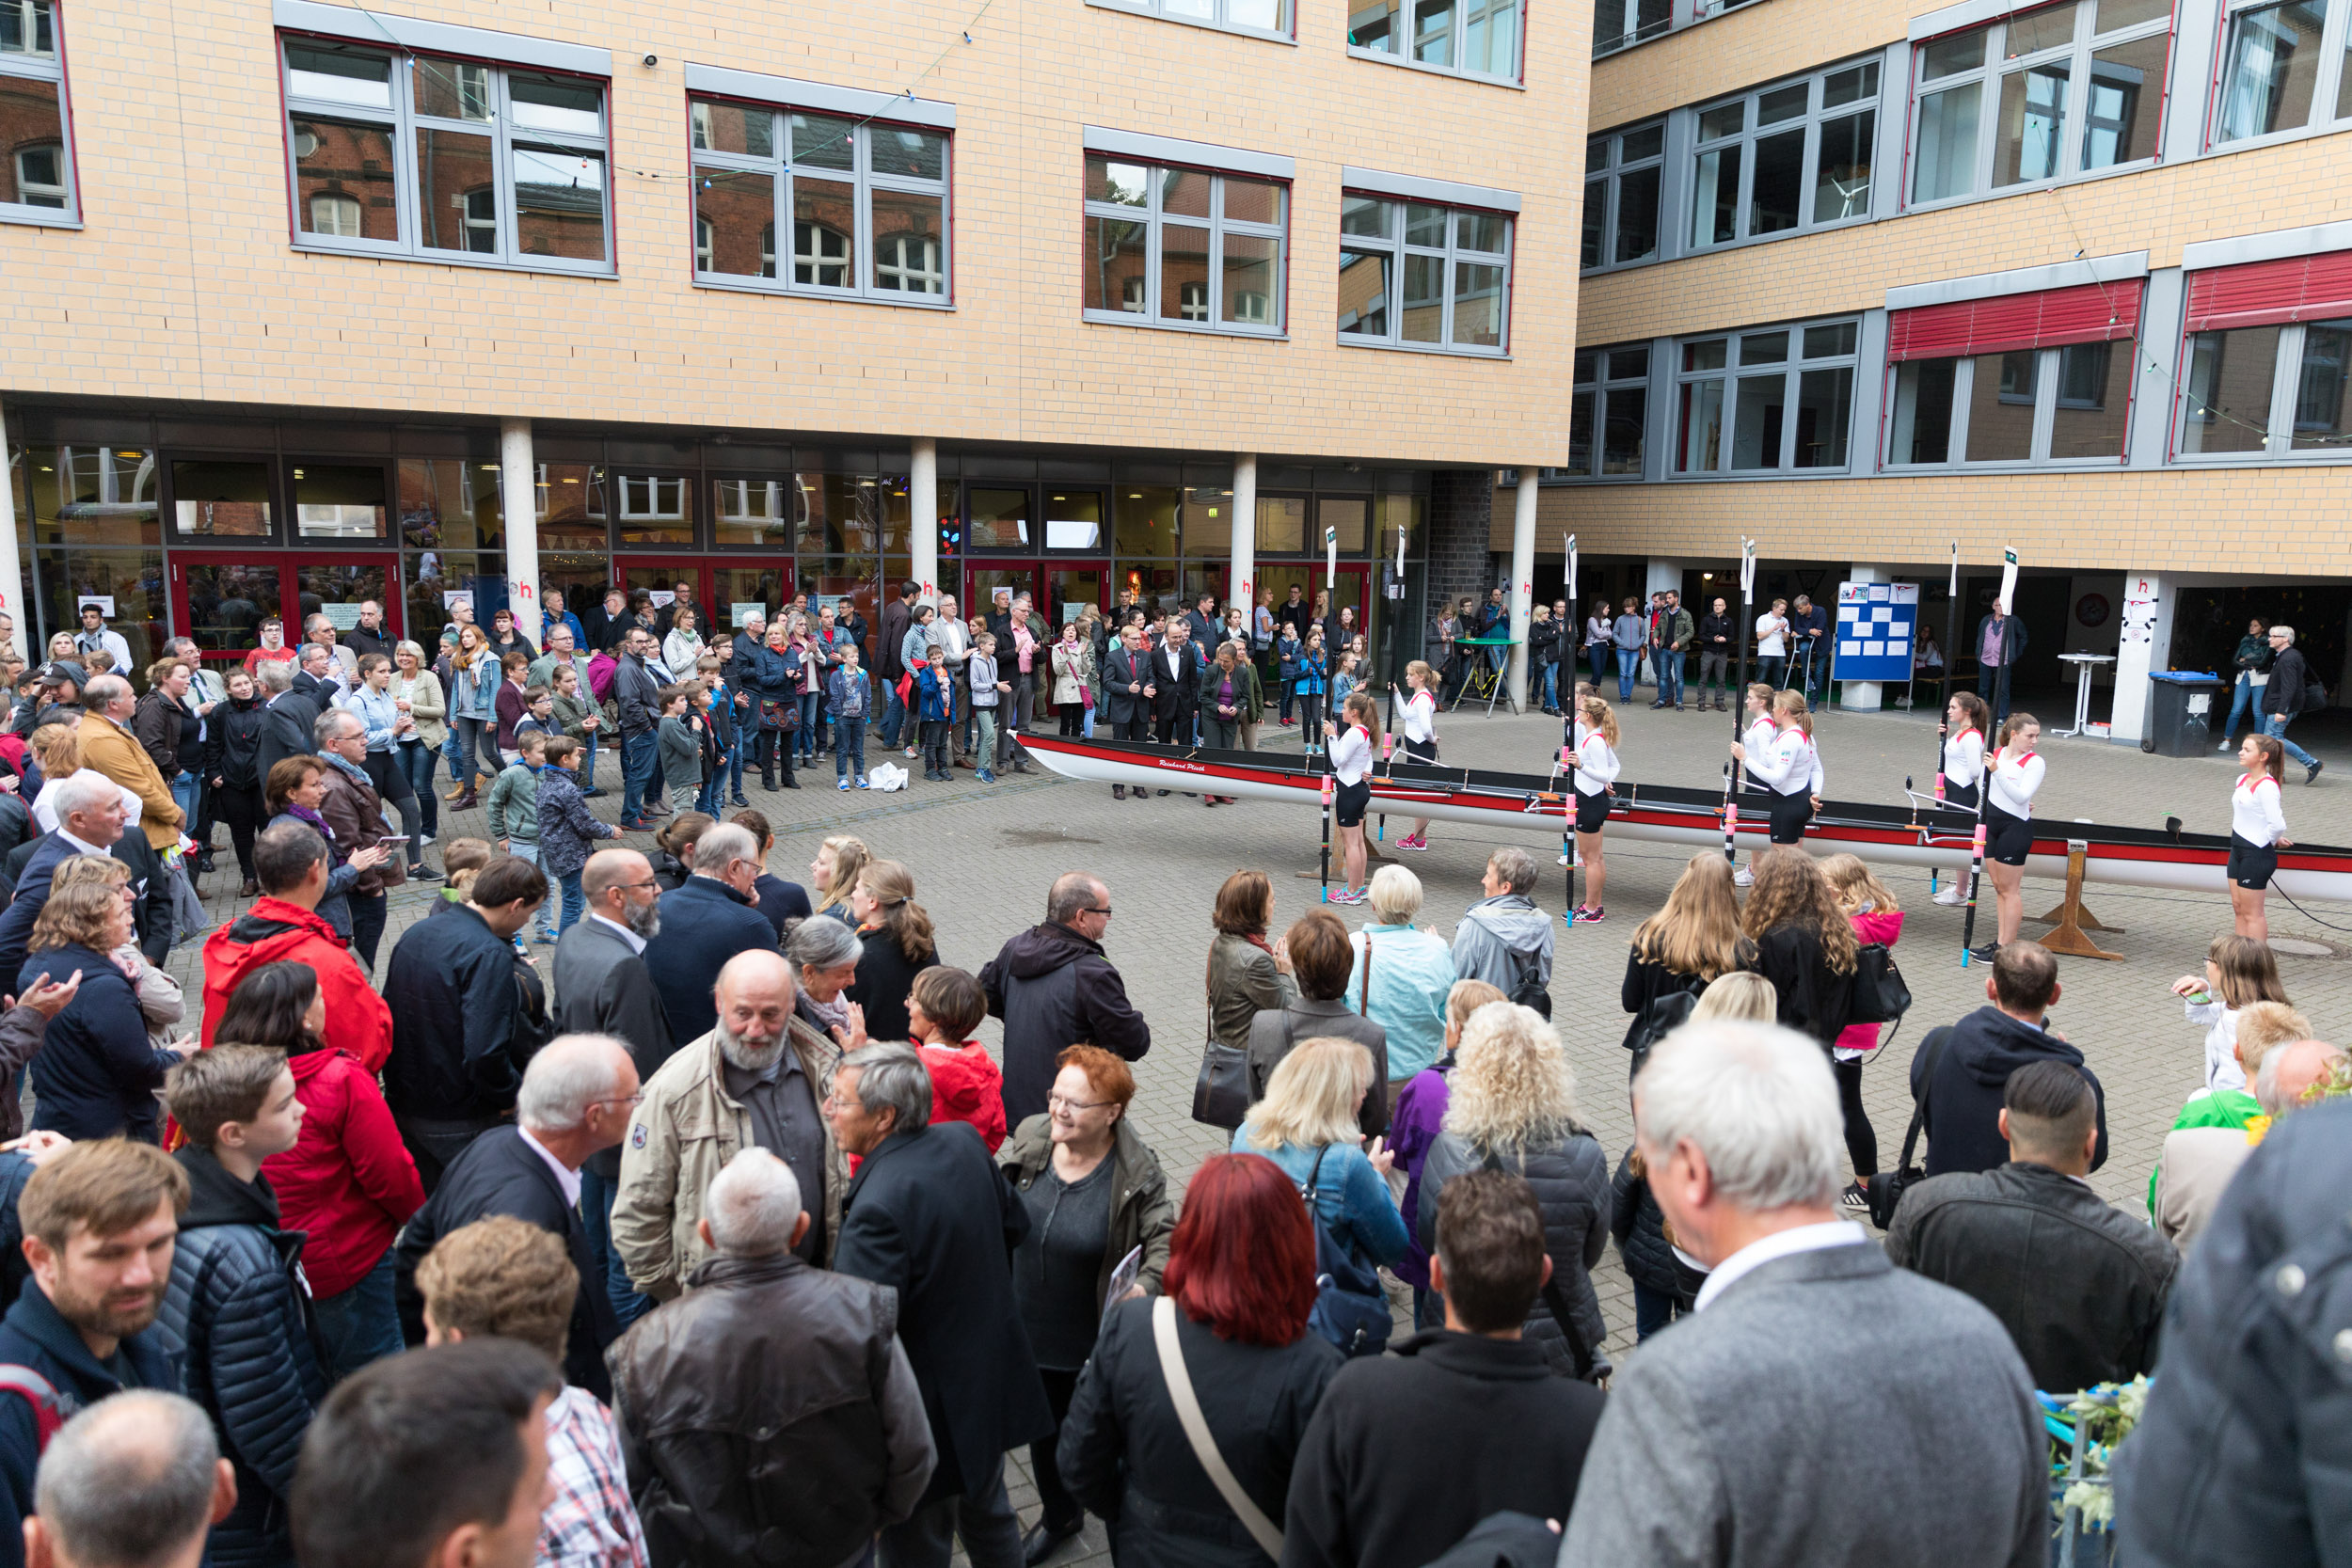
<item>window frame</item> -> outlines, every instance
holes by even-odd
[[[548,65],[509,61],[282,26],[276,30],[291,246],[304,252],[366,256],[440,264],[595,277],[618,276],[613,144],[612,79]],[[364,124],[391,135],[396,240],[324,235],[305,228],[296,121],[305,119]],[[516,194],[515,162],[517,151],[551,149],[593,153],[601,162],[602,260],[594,261],[524,251],[519,245],[520,214]],[[424,130],[485,138],[490,141],[493,248],[487,252],[427,247],[421,240],[421,189],[416,138]],[[289,44],[318,44],[386,58],[390,108],[298,97],[293,88]],[[516,74],[591,83],[598,92],[600,131],[596,135],[516,124],[510,85]],[[417,108],[415,84],[420,59],[482,68],[490,97],[487,120],[431,115]],[[467,228],[477,223],[469,210]]]
[[[1394,192],[1343,184],[1343,215],[1350,198],[1385,203],[1391,210],[1386,237],[1370,237],[1342,230],[1338,238],[1342,257],[1350,251],[1377,251],[1392,258],[1385,308],[1391,325],[1386,335],[1337,330],[1337,341],[1343,346],[1498,359],[1510,357],[1515,247],[1518,213],[1468,203],[1423,200]],[[1454,339],[1457,266],[1501,266],[1502,301],[1499,345],[1457,343]],[[1403,339],[1405,281],[1407,256],[1438,259],[1443,281],[1438,340],[1433,342]],[[1504,225],[1503,247],[1499,253],[1466,249],[1460,242],[1463,216],[1496,218]],[[1413,244],[1408,237],[1406,210],[1414,205],[1443,212],[1446,239],[1442,247]]]
[[[2352,122],[2352,115],[2339,115],[2329,106],[2341,103],[2348,68],[2347,50],[2352,50],[2352,5],[2344,0],[2320,0],[2326,8],[2311,108],[2302,124],[2240,137],[2222,138],[2222,118],[2231,88],[2228,73],[2233,32],[2240,17],[2273,5],[2278,0],[2225,0],[2217,16],[2201,152],[2234,151],[2261,148],[2338,130]]]
[[[1115,310],[1086,308],[1083,278],[1079,292],[1081,321],[1090,324],[1288,341],[1288,282],[1293,249],[1289,230],[1294,209],[1294,181],[1290,177],[1098,148],[1081,150],[1081,236],[1089,218],[1143,225],[1147,256],[1142,310]],[[1222,321],[1224,240],[1229,230],[1242,238],[1275,240],[1277,283],[1270,294],[1275,319],[1265,325]],[[1200,319],[1168,316],[1157,308],[1163,285],[1164,234],[1169,225],[1208,234],[1207,291]],[[1084,162],[1095,159],[1146,169],[1147,202],[1142,208],[1086,198]],[[1282,215],[1272,226],[1225,217],[1225,182],[1229,178],[1270,185],[1279,190]],[[1166,182],[1160,176],[1170,171],[1195,173],[1211,179],[1210,215],[1204,220],[1163,212]]]
[[[2175,0],[2164,17],[2095,33],[2098,12],[2095,0],[2057,0],[2075,7],[2074,32],[2067,41],[2012,56],[2004,55],[2011,25],[2019,19],[2057,8],[2052,5],[2024,5],[1968,26],[1910,40],[1903,147],[1895,213],[1907,214],[2156,167],[2163,164],[2165,135],[2172,107],[2172,76],[2180,59],[2177,35],[2182,5]],[[2159,36],[2166,39],[2166,69],[2145,156],[2090,168],[2083,166],[2092,66],[2098,54]],[[2001,141],[2001,101],[2006,79],[2061,62],[2068,68],[2068,87],[2060,110],[2058,164],[2053,173],[2002,184],[1993,184]],[[1974,84],[1979,90],[1970,184],[1963,193],[1922,199],[1915,196],[1924,103],[1928,98]],[[1930,79],[1923,74],[1927,52],[1937,44],[1972,33],[1984,35],[1983,55],[1978,65]]]
[[[1646,439],[1652,407],[1649,397],[1653,363],[1652,343],[1645,341],[1577,350],[1572,366],[1571,430],[1573,434],[1576,403],[1590,398],[1589,454],[1583,470],[1566,467],[1545,470],[1547,478],[1562,483],[1642,483],[1647,454]],[[1606,472],[1608,407],[1612,393],[1638,390],[1643,394],[1644,464],[1626,473]],[[1611,367],[1618,356],[1639,356],[1640,372],[1616,374]]]
[[[2168,426],[2169,463],[2190,467],[2228,467],[2265,464],[2341,464],[2352,457],[2352,436],[2337,446],[2295,447],[2304,359],[2311,327],[2346,320],[2347,316],[2333,316],[2275,325],[2280,337],[2271,371],[2269,405],[2262,446],[2258,450],[2227,451],[2188,451],[2184,449],[2187,425],[2196,416],[2191,406],[2196,340],[2203,334],[2184,329],[2173,409]],[[2264,330],[2261,325],[2214,330],[2216,335]]]
[[[687,96],[687,151],[698,192],[702,168],[731,169],[766,176],[771,182],[771,209],[763,255],[776,274],[771,278],[704,271],[703,220],[691,201],[688,215],[693,245],[690,254],[691,280],[696,288],[935,309],[955,309],[953,223],[954,131],[949,127],[853,114],[838,107],[785,103],[699,89]],[[794,164],[789,146],[791,118],[797,115],[849,121],[852,128],[850,169],[813,168],[809,178],[852,186],[854,233],[850,236],[853,282],[842,287],[799,282],[793,276],[800,255],[792,190]],[[932,294],[883,289],[875,280],[881,269],[881,251],[874,233],[874,199],[878,192],[936,197],[940,203],[939,243],[944,293]],[[770,114],[770,155],[719,152],[698,145],[703,130],[695,110],[706,103]],[[940,138],[942,174],[937,180],[879,171],[874,167],[874,134],[903,130]]]
[[[1685,207],[1690,226],[1681,238],[1680,255],[1692,256],[1870,221],[1880,166],[1883,52],[1871,52],[1738,93],[1705,101],[1692,107]],[[1700,241],[1694,233],[1700,214],[1698,166],[1705,157],[1735,148],[1741,149],[1737,211],[1743,230],[1753,220],[1757,143],[1793,133],[1803,134],[1797,221],[1788,227],[1765,232],[1737,232],[1731,239]],[[1830,126],[1867,115],[1872,119],[1871,191],[1860,214],[1826,220],[1816,217],[1814,210],[1824,133]],[[1758,122],[1763,99],[1804,86],[1806,95],[1804,111],[1766,127]],[[1829,78],[1856,71],[1866,72],[1867,89],[1836,105],[1825,104]],[[1700,139],[1707,117],[1736,103],[1741,106],[1740,129],[1710,139]]]
[[[1386,0],[1390,29],[1379,46],[1358,44],[1354,37],[1354,12],[1342,31],[1345,53],[1351,57],[1483,84],[1524,90],[1527,55],[1527,27],[1532,8],[1530,0],[1446,0],[1449,18],[1444,32],[1448,60],[1442,64],[1419,56],[1416,9],[1432,0]],[[1458,64],[1459,47],[1472,8],[1479,9],[1481,22],[1491,31],[1493,14],[1506,8],[1513,17],[1512,60],[1508,72],[1471,71]],[[1406,46],[1401,49],[1388,47],[1401,41]]]
[[[1667,246],[1667,198],[1665,165],[1668,139],[1666,119],[1661,117],[1586,137],[1585,214],[1588,219],[1595,210],[1596,185],[1599,186],[1601,261],[1589,266],[1582,264],[1580,235],[1580,275],[1589,276],[1615,269],[1652,264],[1663,259]],[[1658,208],[1653,227],[1653,245],[1643,257],[1613,260],[1623,215],[1622,185],[1626,176],[1654,170],[1658,178]],[[1624,150],[1627,137],[1656,132],[1659,143],[1658,151],[1628,160]],[[1597,173],[1592,161],[1596,149],[1606,150],[1606,161]]]
[[[1167,8],[1167,0],[1085,0],[1090,7],[1238,36],[1297,46],[1298,0],[1276,0],[1284,20],[1277,29],[1267,30],[1230,20],[1231,0],[1207,0],[1213,9],[1210,18],[1179,14]]]
[[[2092,470],[2125,467],[2130,462],[2138,388],[2137,356],[2140,335],[2130,338],[2101,340],[2111,356],[2121,355],[2126,364],[2120,451],[2113,456],[2058,457],[2051,454],[2058,413],[2087,406],[2062,398],[2066,353],[2092,345],[2084,341],[2023,350],[1994,351],[1886,364],[1883,390],[1884,416],[1878,439],[1877,471],[1898,474],[1928,474],[2039,469]],[[2033,354],[2035,383],[2028,454],[2025,457],[1970,458],[1967,453],[1979,361],[2013,354]],[[1955,360],[1947,452],[1960,454],[1936,463],[1898,462],[1893,457],[1899,374],[1905,363],[1932,364],[1948,357]],[[2002,403],[2023,407],[2026,401],[1996,389],[1994,396]],[[2141,287],[2139,279],[2119,280],[2118,286]],[[2138,332],[2147,331],[2143,316]]]
[[[77,229],[84,225],[78,198],[80,190],[62,0],[46,0],[51,48],[48,53],[0,53],[0,76],[55,85],[56,93],[58,128],[57,152],[59,205],[53,206],[26,201],[0,202],[0,223]],[[11,176],[22,192],[21,164],[24,154],[48,143],[31,142],[10,150]],[[23,9],[21,0],[0,0]]]
[[[1853,418],[1858,391],[1863,317],[1858,312],[1679,337],[1670,343],[1666,478],[1672,482],[1750,481],[1764,479],[1816,479],[1855,474]],[[1801,407],[1804,376],[1808,372],[1847,371],[1845,461],[1836,466],[1797,467],[1797,420],[1785,417],[1779,441],[1779,461],[1771,467],[1733,467],[1741,382],[1766,380],[1776,369],[1781,380],[1783,410]],[[1682,467],[1691,387],[1708,382],[1720,382],[1722,389],[1714,467],[1701,468]],[[1804,350],[1807,331],[1843,326],[1851,331],[1852,346],[1838,352],[1808,356]],[[1746,341],[1778,334],[1788,339],[1784,356],[1775,362],[1742,363]],[[1723,342],[1725,356],[1720,368],[1685,369],[1685,348],[1708,342]]]

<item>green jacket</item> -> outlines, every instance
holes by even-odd
[[[2213,1090],[2190,1096],[2170,1131],[2179,1131],[2201,1128],[2243,1129],[2263,1114],[2259,1103],[2251,1094],[2242,1090]],[[2152,1217],[2156,1213],[2162,1167],[2160,1164],[2152,1170],[2147,1192],[2148,1212]]]
[[[1159,1291],[1178,1212],[1156,1157],[1133,1128],[1130,1117],[1122,1114],[1116,1128],[1109,1243],[1099,1268],[1097,1290],[1099,1308],[1120,1259],[1139,1246],[1142,1251],[1138,1282],[1149,1295]],[[1047,1170],[1051,1161],[1050,1115],[1041,1114],[1026,1118],[996,1152],[996,1163],[1014,1187],[1024,1192]]]
[[[1235,684],[1242,689],[1241,722],[1254,725],[1260,722],[1263,706],[1263,686],[1256,668],[1248,662],[1237,660],[1234,672]],[[1215,718],[1215,689],[1222,678],[1222,672],[1216,664],[1210,662],[1202,666],[1199,689],[1200,707],[1204,718]]]
[[[536,845],[537,773],[524,763],[516,763],[502,769],[495,780],[487,797],[489,832],[493,840],[504,839]]]

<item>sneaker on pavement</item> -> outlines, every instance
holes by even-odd
[[[976,776],[978,781],[987,784],[993,784],[997,781],[993,771],[985,768],[977,770]]]
[[[1964,906],[1967,901],[1965,889],[1956,880],[1946,885],[1933,895],[1932,901],[1939,905],[1949,907]]]
[[[867,776],[861,774],[854,779],[854,787],[861,789],[868,787]]]
[[[1606,918],[1605,908],[1600,906],[1591,906],[1584,909],[1580,915],[1579,923],[1589,924],[1602,921]]]
[[[1847,1187],[1839,1196],[1839,1204],[1842,1209],[1858,1213],[1867,1213],[1868,1210],[1868,1195],[1862,1181],[1858,1179]]]
[[[1982,962],[1993,962],[1997,957],[2000,944],[1996,942],[1983,943],[1968,950],[1969,956],[1973,960]]]
[[[851,786],[850,781],[845,777],[837,781],[837,790],[848,791]]]
[[[1747,867],[1743,866],[1735,869],[1734,881],[1736,886],[1742,887],[1748,887],[1753,885],[1753,875]]]
[[[2324,766],[2321,761],[2314,760],[2307,767],[2307,784],[2315,784],[2316,780]]]

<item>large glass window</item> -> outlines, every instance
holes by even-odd
[[[1890,467],[1953,464],[2117,461],[2124,453],[2136,354],[2134,340],[2120,340],[1905,361],[1895,366],[1886,460]]]
[[[1518,81],[1523,0],[1369,0],[1349,13],[1347,40],[1351,51],[1373,55],[1386,55],[1458,74]]]
[[[1681,473],[1756,472],[1793,469],[1837,469],[1847,467],[1858,325],[1848,320],[1760,329],[1681,344],[1677,373],[1678,444],[1676,468]]]
[[[1343,341],[1470,352],[1502,353],[1506,341],[1512,219],[1504,214],[1343,193],[1341,224],[1339,331]]]
[[[64,105],[64,78],[52,0],[0,0],[0,220],[54,222],[77,216],[69,129]]]
[[[1659,252],[1664,124],[1653,123],[1588,139],[1581,265],[1586,269],[1652,260]]]
[[[1124,9],[1132,9],[1170,20],[1255,35],[1289,39],[1294,36],[1295,17],[1290,0],[1089,0],[1093,3]]]
[[[1645,449],[1650,348],[1640,344],[1621,348],[1582,350],[1575,356],[1571,414],[1569,465],[1557,475],[1579,479],[1591,477],[1637,478],[1642,476]]]
[[[2220,69],[2213,141],[2224,143],[2302,128],[2313,122],[2315,107],[2320,121],[2344,117],[2352,108],[2352,71],[2344,71],[2342,41],[2331,51],[2325,44],[2330,19],[2328,0],[2277,0],[2232,8]]]
[[[898,303],[946,304],[949,297],[948,210],[948,136],[935,131],[709,100],[691,102],[696,277],[706,283],[835,297],[865,297]],[[780,263],[777,234],[790,235]]]
[[[2241,452],[2343,452],[2352,448],[2352,398],[2347,398],[2347,383],[2352,381],[2352,315],[2314,321],[2191,333],[2177,448],[2184,456]]]
[[[1707,106],[1698,110],[1690,245],[1698,248],[1867,216],[1878,91],[1879,63],[1870,59]]]
[[[299,245],[550,270],[610,273],[612,251],[605,84],[596,80],[287,36],[283,43],[295,238]]]
[[[2170,45],[2171,0],[2069,0],[2064,4],[2023,11],[1995,24],[1925,41],[1915,50],[1915,100],[1910,202],[1921,206],[2149,161],[2155,156]]]
[[[1287,185],[1279,182],[1089,154],[1086,158],[1082,308],[1089,320],[1275,336],[1282,330]]]
[[[1593,48],[1596,57],[1665,33],[1671,27],[1675,9],[1673,0],[1596,0]]]

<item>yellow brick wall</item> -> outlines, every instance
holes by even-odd
[[[1595,130],[1611,129],[1712,97],[1809,70],[1905,39],[1913,13],[1933,8],[1933,0],[1765,0],[1597,61],[1592,71],[1591,124]]]
[[[1346,57],[1340,0],[1303,0],[1296,48],[1053,0],[1044,5],[896,0],[803,8],[638,0],[401,0],[403,14],[612,49],[618,278],[595,280],[297,252],[291,248],[274,34],[265,0],[93,1],[64,16],[85,228],[78,232],[0,224],[1,331],[8,344],[0,392],[123,396],[389,412],[763,427],[805,432],[1506,464],[1552,462],[1565,446],[1567,359],[1575,338],[1576,260],[1590,27],[1590,0],[1535,11],[1523,91]],[[955,103],[953,313],[694,289],[683,73],[688,60]],[[1285,344],[1086,324],[1079,319],[1081,125],[1091,123],[1295,156]],[[1339,348],[1335,332],[1339,170],[1344,163],[1512,189],[1521,194],[1509,362]]]

